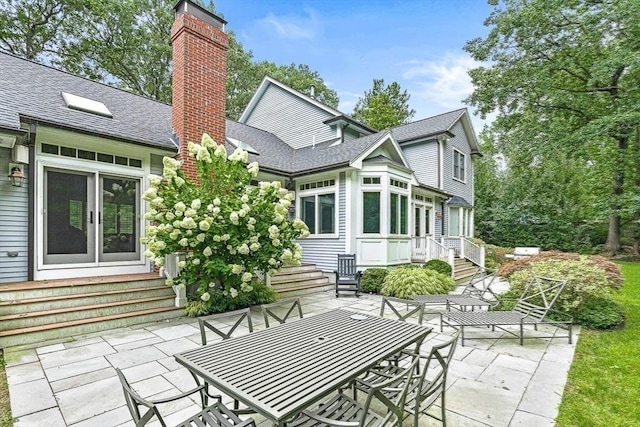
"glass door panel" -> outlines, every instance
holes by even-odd
[[[93,262],[95,250],[95,226],[93,176],[84,174],[49,169],[45,169],[44,192],[44,264],[61,264]]]
[[[100,230],[100,261],[111,261],[136,260],[140,258],[139,249],[139,237],[138,204],[140,199],[139,190],[139,180],[116,177],[100,176],[100,184],[101,198],[98,218]]]

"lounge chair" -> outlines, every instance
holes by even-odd
[[[539,324],[551,324],[568,330],[568,334],[560,336],[536,336],[530,338],[568,338],[568,342],[571,343],[572,337],[572,319],[567,315],[551,308],[566,285],[566,280],[560,280],[534,276],[529,282],[512,310],[504,311],[451,311],[441,313],[441,332],[444,324],[461,331],[461,345],[464,346],[465,334],[465,326],[490,326],[492,330],[499,329],[519,338],[521,346],[523,345],[525,325],[533,325],[536,331]],[[547,318],[548,313],[555,313],[556,317],[567,320],[552,320]],[[504,328],[507,326],[518,326],[517,332]]]
[[[473,312],[474,307],[483,307],[488,308],[497,304],[497,298],[495,293],[491,287],[495,282],[496,274],[495,270],[478,267],[470,280],[466,285],[461,294],[416,295],[414,299],[427,305],[445,305],[448,311],[453,307],[466,312],[467,307],[471,307]]]

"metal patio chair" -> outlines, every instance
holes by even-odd
[[[523,345],[525,325],[533,325],[535,330],[542,324],[550,324],[562,328],[566,328],[569,333],[565,336],[537,336],[533,338],[568,338],[568,342],[571,343],[572,337],[572,319],[567,315],[551,308],[566,285],[566,280],[559,280],[538,276],[534,276],[529,282],[512,310],[505,311],[447,312],[441,313],[441,332],[444,324],[461,331],[461,343],[464,347],[465,333],[465,326],[488,326],[493,330],[497,328],[519,338],[521,346]],[[549,313],[553,313],[558,317],[567,320],[554,320],[546,318]],[[518,333],[505,328],[506,326],[518,326]]]
[[[360,284],[362,273],[357,270],[356,259],[356,254],[337,254],[337,270],[333,271],[336,277],[335,290],[336,297],[339,297],[339,293],[342,291],[355,292],[356,297],[360,297],[361,288]]]
[[[235,331],[245,322],[250,334],[253,330],[250,308],[243,309],[234,311],[215,314],[198,318],[201,335],[202,346],[207,344],[207,330],[211,331],[224,340],[231,338]],[[235,318],[235,321],[231,323],[226,319]]]
[[[446,381],[449,364],[452,358],[460,332],[458,330],[451,338],[444,342],[431,347],[428,355],[419,355],[420,361],[418,368],[419,375],[414,376],[405,401],[404,410],[407,416],[414,416],[413,425],[418,427],[420,413],[442,422],[446,427],[446,412],[445,403]],[[368,382],[376,382],[394,375],[400,368],[394,364],[382,364],[367,372],[365,378],[355,380],[354,388],[367,392]],[[433,415],[427,411],[439,400],[440,416]],[[388,391],[386,397],[393,398],[398,391]]]
[[[461,294],[445,294],[423,295],[416,295],[414,299],[428,305],[445,305],[448,311],[455,306],[464,311],[470,306],[474,311],[474,307],[486,307],[487,309],[497,304],[497,297],[491,286],[495,283],[496,275],[496,271],[481,267],[477,267],[476,271],[463,290]]]
[[[141,427],[147,424],[155,416],[162,427],[166,427],[166,423],[161,414],[158,408],[159,405],[185,398],[198,392],[200,396],[202,410],[193,416],[179,424],[179,427],[195,426],[202,427],[207,426],[242,427],[255,426],[254,419],[248,418],[243,421],[236,415],[222,404],[219,400],[210,406],[207,406],[208,399],[205,390],[205,384],[199,384],[196,379],[197,386],[189,391],[170,397],[150,400],[143,398],[133,389],[120,369],[115,368],[122,386],[126,403],[136,427]],[[145,413],[141,415],[141,408],[147,409]]]
[[[303,314],[300,301],[298,298],[290,301],[286,301],[267,304],[261,306],[266,328],[270,328],[269,319],[276,320],[279,324],[283,324],[290,318],[295,316],[294,310],[297,310],[297,314],[299,318],[303,318]],[[280,314],[285,310],[287,311],[284,315]]]
[[[416,375],[416,369],[420,358],[415,354],[410,363],[402,367],[398,367],[397,371],[389,377],[381,378],[375,382],[367,382],[367,397],[359,401],[345,394],[342,389],[328,401],[321,403],[314,408],[305,410],[291,421],[285,424],[288,427],[318,427],[323,426],[346,427],[360,427],[365,426],[370,427],[393,426],[399,425],[403,417],[403,410],[409,388],[413,383],[413,379]],[[384,408],[384,413],[379,413],[373,410],[371,405],[375,402],[380,407]]]
[[[236,330],[245,322],[250,333],[253,332],[253,328],[250,309],[248,308],[239,310],[214,314],[198,318],[201,335],[201,339],[202,345],[207,345],[207,330],[211,331],[224,340],[231,338]],[[252,413],[253,411],[239,408],[239,401],[234,400],[234,411],[238,413]],[[205,380],[206,392],[209,397],[218,398],[219,395],[213,393]],[[236,319],[229,324],[229,319]]]
[[[396,298],[392,297],[383,297],[381,302],[380,317],[385,317],[385,312],[391,312],[393,315],[395,320],[405,321],[413,319],[417,323],[421,325],[423,321],[425,304],[420,301]]]

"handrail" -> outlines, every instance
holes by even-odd
[[[460,256],[467,259],[480,267],[484,267],[485,259],[485,250],[484,246],[478,245],[463,237],[459,240],[461,240],[461,245]]]

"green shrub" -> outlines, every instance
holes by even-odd
[[[506,255],[513,253],[514,249],[512,248],[493,245],[485,245],[485,267],[492,269],[496,269],[501,266],[511,261]]]
[[[235,310],[248,307],[259,304],[265,304],[273,302],[277,299],[277,294],[272,287],[263,282],[256,282],[252,283],[253,289],[248,292],[239,292],[235,298],[228,293],[219,289],[213,289],[208,292],[210,296],[208,300],[203,301],[198,293],[192,296],[185,309],[187,316],[192,317]]]
[[[526,285],[533,276],[537,275],[551,278],[568,280],[563,292],[559,296],[553,309],[566,313],[574,318],[574,322],[592,328],[605,329],[618,326],[622,320],[622,313],[619,307],[613,302],[612,292],[620,286],[615,279],[615,272],[606,270],[600,264],[600,260],[595,262],[587,257],[580,256],[576,259],[547,259],[537,262],[530,262],[510,275],[510,292],[518,296],[522,294]]]
[[[368,292],[370,293],[379,294],[384,281],[388,273],[388,270],[384,268],[369,268],[365,270],[361,279],[361,288],[363,292]]]
[[[624,323],[624,316],[621,308],[616,302],[611,299],[601,298],[589,298],[584,301],[580,310],[576,315],[574,321],[579,324],[595,329],[611,329],[621,327]]]
[[[437,259],[433,259],[428,261],[424,264],[424,268],[426,268],[448,276],[451,276],[452,269],[450,265],[446,262],[442,260]]]
[[[419,268],[398,268],[388,272],[383,285],[380,291],[381,294],[400,298],[410,299],[417,295],[423,295],[447,293],[455,288],[455,283],[451,277],[429,269]]]

